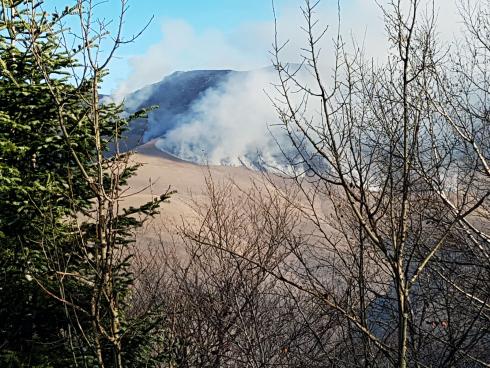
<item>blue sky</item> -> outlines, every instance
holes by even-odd
[[[226,69],[249,70],[270,65],[270,50],[274,35],[272,0],[127,0],[129,7],[125,19],[124,35],[130,36],[138,32],[153,17],[148,27],[136,41],[120,48],[110,67],[110,73],[103,85],[102,92],[121,96],[145,85],[159,81],[166,75],[178,70],[205,69]],[[375,0],[341,0],[342,32],[348,40],[353,36],[359,41],[374,55],[384,54],[385,37],[382,16]],[[300,46],[304,46],[306,41],[300,28],[303,24],[300,7],[304,4],[304,0],[274,0],[279,22],[279,33],[283,40],[287,39],[291,41],[285,57],[289,62],[299,62],[298,57],[301,53]],[[332,25],[331,32],[335,33],[337,20],[337,0],[322,0],[317,11],[322,25]],[[109,19],[117,18],[119,12],[120,0],[102,0],[95,10],[97,17]],[[436,0],[436,8],[441,16],[441,25],[449,29],[453,26],[450,6],[454,1]],[[330,34],[325,39],[330,42],[332,38]]]
[[[249,20],[270,20],[272,16],[271,4],[270,0],[144,0],[129,0],[129,6],[125,23],[126,31],[130,34],[136,31],[146,24],[153,16],[153,20],[146,31],[133,46],[137,50],[143,50],[153,43],[157,42],[160,37],[160,24],[169,19],[183,19],[190,23],[198,31],[202,31],[207,28],[218,28],[224,31],[231,29],[239,23]],[[98,14],[109,18],[114,14],[119,5],[118,0],[110,0],[100,6]]]
[[[102,93],[123,96],[129,92],[160,80],[166,75],[178,70],[207,69],[225,69],[248,70],[271,65],[269,52],[274,36],[272,0],[127,0],[129,7],[125,19],[124,34],[129,37],[136,33],[153,18],[148,27],[138,39],[132,43],[121,47],[109,67],[110,74],[106,78],[102,87]],[[387,52],[383,48],[386,43],[382,16],[374,0],[341,0],[342,34],[349,40],[353,37],[364,45],[372,55],[382,55]],[[281,40],[291,40],[283,58],[289,62],[300,62],[301,47],[306,44],[305,35],[300,29],[303,24],[300,7],[304,4],[304,0],[274,0],[279,22],[279,32]],[[336,31],[337,15],[337,0],[322,0],[317,10],[322,26],[329,25],[333,26],[325,38],[330,44]],[[120,0],[100,0],[95,10],[95,15],[106,20],[117,19],[120,8]],[[449,9],[453,1],[445,0],[436,0],[436,7],[441,13],[442,25],[449,29],[455,28]],[[68,4],[68,0],[52,0],[45,3],[50,6]]]
[[[133,43],[122,47],[118,52],[117,57],[111,65],[110,72],[103,87],[104,93],[110,92],[116,89],[123,79],[127,77],[132,70],[129,62],[132,56],[145,54],[151,46],[159,43],[163,36],[162,24],[178,21],[184,22],[190,26],[197,35],[207,31],[219,32],[225,34],[231,32],[242,24],[257,22],[270,22],[272,18],[272,6],[270,0],[128,0],[129,7],[125,20],[125,35],[130,36],[138,32],[153,17],[153,19],[143,34]],[[118,14],[120,4],[118,0],[109,0],[96,7],[96,14],[102,18],[111,19]],[[289,4],[292,0],[276,0],[276,3]],[[169,54],[173,50],[167,50]],[[224,69],[228,65],[223,65]],[[293,0],[299,5],[298,1]]]

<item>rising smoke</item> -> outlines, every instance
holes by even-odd
[[[277,113],[268,97],[275,93],[271,85],[278,78],[271,67],[245,73],[232,73],[224,80],[203,93],[184,110],[170,117],[162,110],[152,113],[144,138],[148,140],[157,137],[156,147],[184,159],[199,163],[238,165],[243,163],[255,166],[262,161],[274,166],[282,164],[283,156],[278,145],[285,140],[284,130],[278,125]],[[163,74],[178,69],[200,69],[229,67],[241,69],[248,65],[253,68],[268,63],[267,51],[273,39],[273,23],[248,24],[237,28],[231,38],[216,31],[199,34],[181,20],[164,24],[164,36],[161,42],[153,46],[146,55],[136,57],[133,61],[134,73],[127,82],[122,84],[116,95],[126,95],[130,86],[158,82]],[[368,56],[384,59],[388,51],[382,48],[385,39],[380,10],[372,3],[365,0],[355,0],[348,6],[344,13],[341,32],[358,40],[356,44],[368,50]],[[301,19],[298,8],[294,6],[284,9],[278,23],[284,39],[292,40],[284,55],[286,60],[298,62],[301,48],[305,43],[305,35],[300,29]],[[331,4],[318,10],[322,23],[334,25],[326,36],[322,57],[322,69],[328,79],[334,62],[331,51],[332,42],[336,35],[337,13]],[[454,5],[439,10],[443,29],[454,17]],[[153,92],[148,87],[145,91],[144,99]],[[141,101],[126,100],[126,104],[137,104]],[[251,52],[251,45],[257,45],[256,53]]]
[[[266,93],[270,88],[275,75],[269,70],[260,70],[252,72],[231,74],[221,85],[206,91],[202,97],[192,105],[190,111],[180,118],[180,123],[157,141],[157,147],[161,149],[172,153],[183,159],[201,163],[233,165],[247,164],[256,165],[259,157],[272,164],[276,163],[280,153],[274,138],[281,139],[282,135],[277,126],[277,115]]]

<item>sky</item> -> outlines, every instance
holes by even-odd
[[[102,93],[123,96],[146,85],[160,81],[165,76],[177,70],[208,69],[224,69],[249,70],[271,65],[269,53],[274,35],[272,0],[127,0],[129,6],[125,18],[123,32],[128,38],[137,33],[150,22],[145,30],[135,41],[120,48],[109,67],[110,72],[102,87]],[[382,47],[385,39],[382,15],[375,0],[340,0],[342,20],[341,26],[344,37],[356,39],[374,55],[384,54]],[[300,8],[304,0],[274,0],[281,39],[291,41],[285,56],[291,63],[299,61],[300,49],[306,40],[301,30],[302,20]],[[322,0],[318,8],[318,14],[322,25],[330,25],[334,30],[337,25],[337,0]],[[454,0],[435,0],[441,28],[452,29],[455,10]],[[96,16],[107,20],[117,18],[121,0],[104,0],[95,9]],[[331,42],[334,33],[331,29],[326,41]]]
[[[110,69],[111,73],[103,87],[105,93],[116,91],[119,85],[130,75],[132,67],[131,62],[132,58],[145,54],[154,46],[159,44],[164,37],[173,37],[181,31],[185,32],[190,30],[196,35],[207,35],[211,38],[219,34],[232,35],[239,27],[251,24],[269,23],[273,20],[272,5],[271,0],[129,0],[124,27],[124,33],[128,36],[136,34],[149,22],[148,27],[135,42],[124,46],[117,52],[117,57],[112,63]],[[110,19],[116,15],[120,5],[118,0],[109,0],[98,5],[97,14],[102,18]],[[192,65],[193,60],[189,60],[181,66],[173,62],[168,68],[184,69]],[[176,58],[172,55],[173,49],[162,50],[161,58]],[[293,0],[275,0],[282,5],[299,2]],[[194,60],[196,67],[203,65],[198,60]],[[224,63],[223,68],[235,66]],[[266,55],[266,50],[256,50],[257,54],[263,51]],[[266,57],[262,57],[266,63]],[[258,65],[250,65],[251,68]],[[180,49],[176,51],[182,53]]]
[[[104,94],[125,94],[142,86],[162,79],[165,75],[177,70],[204,69],[228,69],[248,70],[270,65],[270,50],[274,34],[272,0],[128,0],[128,9],[125,17],[123,33],[129,38],[147,25],[143,33],[132,43],[121,47],[110,65],[110,74],[106,79],[102,87]],[[294,27],[299,30],[301,15],[300,10],[303,0],[273,0],[278,17],[295,18]],[[96,16],[106,20],[117,19],[120,9],[120,0],[107,0],[99,3],[95,9]],[[321,6],[330,9],[332,14],[336,13],[336,1],[324,0]],[[343,0],[343,6],[365,0]],[[293,25],[289,24],[284,33],[288,33]],[[142,69],[142,64],[145,64],[146,73]]]
[[[194,101],[188,112],[179,116],[179,123],[163,136],[158,136],[157,147],[185,159],[213,164],[227,163],[236,164],[254,160],[258,153],[270,163],[281,165],[274,159],[279,156],[276,142],[284,139],[284,132],[280,131],[276,112],[269,99],[275,93],[271,83],[278,77],[273,70],[263,68],[272,65],[270,52],[274,36],[274,21],[271,0],[127,0],[129,4],[123,31],[128,38],[135,34],[151,20],[150,24],[137,40],[120,48],[109,67],[110,74],[105,79],[101,92],[112,96],[115,101],[131,104],[136,97],[128,93],[162,80],[166,76],[176,71],[211,69],[250,70],[254,72],[230,78],[206,92]],[[325,86],[331,82],[335,62],[333,45],[339,30],[348,51],[360,48],[366,51],[364,56],[382,64],[390,53],[383,21],[383,15],[377,3],[385,4],[390,0],[340,0],[340,25],[338,14],[337,0],[322,0],[316,11],[319,22],[317,32],[324,27],[330,27],[317,47],[321,48],[320,67]],[[305,0],[274,0],[277,18],[279,42],[289,41],[281,56],[282,62],[301,63],[302,48],[307,44],[306,34],[300,29],[304,24],[300,8]],[[458,30],[455,1],[480,1],[476,0],[434,0],[441,37],[449,37]],[[118,16],[118,0],[101,1],[95,10],[96,15],[107,20]],[[164,117],[156,111],[150,115],[146,133],[161,131]],[[151,94],[151,87],[144,90]],[[433,0],[426,0],[423,6]]]

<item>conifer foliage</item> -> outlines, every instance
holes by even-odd
[[[137,166],[130,163],[130,154],[117,151],[118,140],[130,120],[122,117],[122,107],[114,104],[102,104],[99,100],[99,86],[113,53],[123,41],[119,33],[114,37],[111,51],[102,62],[96,48],[106,35],[104,31],[93,32],[93,4],[89,1],[79,1],[61,12],[47,13],[41,0],[2,0],[0,11],[0,318],[0,366],[13,367],[100,367],[149,366],[160,358],[151,348],[157,321],[148,315],[129,316],[130,292],[133,279],[130,271],[131,253],[127,246],[132,242],[133,230],[141,225],[144,219],[157,213],[159,206],[172,193],[165,193],[140,207],[126,209],[120,204],[127,179],[136,172]],[[68,23],[82,25],[73,39],[79,43],[73,49],[67,38],[76,31],[63,27]],[[121,1],[121,21],[127,5]],[[143,117],[146,112],[140,111],[135,117]]]

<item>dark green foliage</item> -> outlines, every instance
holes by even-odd
[[[99,280],[91,259],[97,259],[97,217],[91,219],[96,192],[87,177],[97,177],[97,157],[94,126],[89,117],[93,100],[90,95],[91,79],[74,86],[67,71],[77,65],[74,56],[63,51],[55,22],[61,17],[70,15],[70,9],[50,17],[41,11],[32,17],[31,8],[38,9],[37,1],[18,1],[2,6],[0,23],[0,367],[68,367],[77,364],[87,367],[97,366],[92,344],[95,332],[91,325],[90,304],[94,285]],[[123,248],[132,241],[132,230],[142,224],[134,214],[155,215],[160,204],[169,196],[164,196],[139,208],[131,208],[109,220],[112,246],[121,258],[109,266],[114,296],[124,311],[128,293],[133,281],[129,268],[131,257]],[[121,118],[121,106],[111,104],[100,107],[99,118],[102,149],[107,152],[109,146],[123,131],[129,120]],[[148,337],[156,327],[155,320],[145,318],[132,324],[138,329],[128,332],[127,347],[143,353],[146,348],[138,345],[148,343]],[[118,190],[136,170],[137,166],[126,166],[115,185],[109,174],[104,174],[104,186],[107,191]],[[115,366],[112,343],[101,337],[106,366]],[[102,322],[109,324],[110,316],[108,305],[102,300],[98,305]],[[106,170],[126,157],[107,155],[102,164]],[[149,361],[139,354],[128,354],[127,366],[138,366],[137,362]],[[65,277],[60,273],[76,273],[80,278]],[[82,217],[88,219],[78,227],[76,220]],[[128,329],[130,324],[123,319],[123,329]],[[25,19],[35,21],[34,29]],[[145,338],[138,337],[138,332],[145,333]]]
[[[64,306],[41,289],[36,282],[37,278],[49,288],[50,281],[46,274],[49,268],[42,251],[55,251],[49,247],[65,231],[61,220],[70,214],[73,202],[69,188],[77,194],[87,191],[81,181],[74,187],[70,182],[76,181],[76,169],[59,128],[57,110],[40,69],[36,67],[35,57],[26,45],[30,36],[18,17],[15,26],[15,36],[6,32],[4,23],[1,27],[0,52],[2,72],[0,79],[0,247],[1,270],[0,319],[0,365],[15,366],[51,366],[50,361],[58,359],[69,352],[63,352],[65,345],[59,331],[67,328],[69,322],[64,311]],[[64,55],[56,53],[53,36],[45,33],[38,36],[37,43],[45,58],[51,60],[47,67],[48,72],[58,78],[52,80],[66,97],[66,103],[75,116],[83,114],[83,108],[72,93],[73,89],[59,73],[74,62]],[[88,129],[71,121],[72,129],[77,137],[88,142],[90,135]],[[76,206],[88,207],[88,198],[76,196]]]

